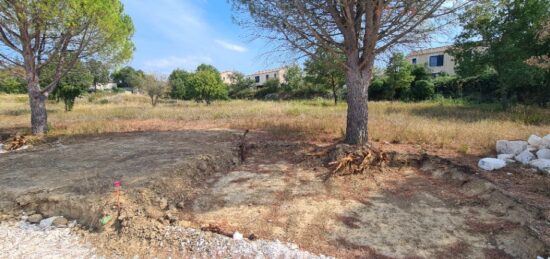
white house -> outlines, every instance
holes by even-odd
[[[414,65],[422,65],[426,66],[431,73],[435,76],[443,72],[449,75],[455,75],[455,61],[453,57],[446,52],[451,46],[442,46],[444,47],[430,48],[416,51],[412,51],[406,58],[408,60]]]

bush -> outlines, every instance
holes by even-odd
[[[374,100],[388,100],[393,99],[395,93],[393,89],[388,85],[386,83],[383,79],[379,78],[377,78],[372,81],[370,86],[369,87],[369,99]]]
[[[415,82],[411,88],[411,95],[414,100],[424,100],[433,98],[434,94],[434,85],[431,81],[425,80],[420,80]]]

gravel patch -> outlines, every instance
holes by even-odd
[[[0,225],[0,258],[38,258],[43,259],[52,258],[99,258],[92,247],[81,244],[76,236],[70,233],[70,229],[66,228],[54,228],[52,227],[44,228],[24,222],[12,223],[2,222]]]
[[[0,258],[35,258],[39,259],[58,258],[100,258],[93,247],[81,243],[76,235],[71,233],[70,228],[43,227],[23,221],[15,223],[4,222],[0,223]],[[324,255],[315,255],[299,249],[297,245],[284,243],[278,241],[258,240],[252,241],[244,239],[236,240],[220,235],[210,233],[195,229],[169,226],[165,230],[165,237],[178,240],[181,251],[187,251],[186,254],[193,257],[216,258],[233,258],[237,256],[243,258],[297,258],[301,259],[332,258]]]

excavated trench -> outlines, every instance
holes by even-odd
[[[86,232],[82,232],[100,248],[120,255],[147,254],[146,246],[161,249],[178,245],[178,239],[167,234],[167,227],[197,227],[227,235],[239,230],[245,237],[292,242],[311,252],[342,257],[366,256],[393,257],[437,257],[450,256],[500,258],[532,258],[550,255],[548,197],[540,204],[532,204],[511,195],[499,185],[485,178],[476,169],[431,155],[388,151],[389,165],[356,175],[325,177],[332,169],[326,167],[325,156],[321,155],[327,148],[301,143],[267,141],[261,134],[253,135],[247,147],[246,162],[240,163],[241,132],[225,131],[184,131],[170,132],[113,134],[62,140],[24,152],[17,152],[0,156],[0,210],[5,220],[18,218],[22,213],[40,213],[45,216],[64,216],[79,223]],[[118,200],[112,184],[116,181],[122,181],[122,189]],[[98,219],[109,214],[114,219],[103,226]]]

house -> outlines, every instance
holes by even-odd
[[[451,46],[441,46],[443,47],[432,48],[415,51],[413,51],[405,57],[409,61],[414,65],[423,65],[431,72],[434,77],[442,73],[445,73],[449,75],[455,75],[455,61],[453,57],[446,52]]]
[[[95,86],[93,85],[88,88],[88,91],[101,91],[112,90],[118,87],[116,83],[109,82],[111,83],[103,83],[105,84],[99,83]]]
[[[235,73],[232,71],[224,71],[220,73],[220,75],[222,79],[223,83],[230,85],[235,83],[236,79],[235,77]]]
[[[267,80],[272,79],[277,79],[281,84],[286,82],[285,76],[289,68],[285,67],[282,67],[278,68],[258,71],[250,75],[248,75],[244,78],[250,79],[254,81],[256,86],[260,86],[264,84]]]

